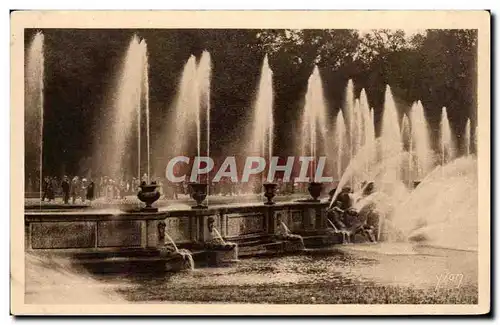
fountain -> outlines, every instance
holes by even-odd
[[[310,193],[313,200],[317,200],[316,191],[320,191],[323,184],[316,182],[315,167],[318,154],[319,145],[326,146],[326,106],[321,78],[318,67],[316,65],[308,81],[307,91],[305,97],[305,103],[302,118],[302,131],[299,135],[302,140],[302,150],[303,156],[308,156],[313,158],[310,170],[310,184],[308,189],[315,191]],[[323,141],[318,143],[318,139]]]
[[[154,236],[155,225],[161,233],[163,219],[170,218],[173,237],[185,247],[201,247],[202,253],[217,251],[229,252],[227,259],[237,257],[237,245],[226,241],[221,233],[227,238],[233,238],[248,255],[254,254],[251,245],[256,245],[267,254],[276,242],[264,242],[273,236],[275,215],[282,212],[292,222],[290,228],[304,236],[306,242],[326,229],[321,210],[327,205],[319,202],[322,187],[313,171],[325,161],[315,159],[325,153],[336,158],[336,175],[339,180],[330,207],[344,186],[351,183],[354,210],[364,213],[374,205],[380,214],[379,238],[401,237],[406,241],[435,243],[456,249],[458,238],[464,238],[465,247],[473,247],[473,235],[477,228],[470,219],[477,207],[477,188],[476,161],[471,153],[471,121],[467,120],[463,138],[464,156],[456,159],[454,141],[446,109],[442,110],[440,137],[441,164],[433,170],[430,130],[421,101],[414,103],[408,115],[402,115],[402,126],[390,86],[386,86],[379,138],[375,138],[375,114],[369,103],[366,91],[362,88],[359,98],[355,98],[353,80],[347,83],[345,105],[336,114],[334,126],[335,151],[326,150],[333,140],[326,137],[328,116],[319,68],[315,66],[309,78],[302,115],[300,136],[302,155],[313,158],[312,168],[305,173],[310,176],[309,191],[312,201],[274,203],[277,184],[270,181],[263,185],[267,202],[257,206],[208,206],[210,174],[205,183],[201,164],[195,164],[191,176],[191,194],[197,205],[191,208],[206,210],[193,211],[184,207],[176,210],[165,209],[160,212],[151,205],[160,197],[158,185],[151,181],[150,145],[149,60],[146,42],[134,35],[126,52],[113,96],[111,127],[103,130],[109,136],[100,138],[108,145],[98,149],[106,155],[104,167],[109,175],[116,177],[126,166],[128,158],[137,159],[138,177],[147,169],[137,197],[146,204],[141,213],[120,214],[116,212],[99,211],[107,216],[102,218],[67,214],[68,224],[79,226],[83,219],[91,226],[81,230],[85,235],[72,236],[63,228],[67,224],[55,225],[51,232],[60,242],[38,240],[48,235],[36,227],[45,216],[27,216],[30,232],[28,249],[68,247],[68,243],[82,249],[90,247],[104,254],[111,246],[125,260],[131,250],[145,260],[161,251],[158,246],[170,241],[174,253],[193,264],[191,255],[179,248],[169,234]],[[170,136],[165,139],[172,142],[168,154],[183,154],[196,148],[196,158],[210,157],[211,89],[211,55],[204,50],[198,63],[194,56],[189,57],[184,67],[175,104],[175,115],[171,116]],[[266,55],[263,59],[249,136],[249,153],[272,159],[274,146],[273,75]],[[43,131],[43,34],[37,33],[27,54],[26,107],[27,124],[39,114],[40,125],[33,129]],[[418,188],[408,190],[403,181],[422,181]],[[366,181],[374,181],[376,193],[363,194],[367,188]],[[444,231],[461,235],[441,238]],[[328,220],[329,224],[341,235],[342,229]],[[280,221],[286,233],[291,234],[285,222]],[[458,228],[464,224],[470,233]],[[435,203],[438,195],[445,198]],[[40,139],[40,160],[42,143]],[[108,235],[111,228],[113,236]]]
[[[463,137],[464,145],[464,154],[465,156],[469,156],[471,153],[470,146],[471,148],[471,130],[470,119],[467,119],[467,120]]]
[[[375,159],[375,129],[373,115],[373,111],[370,111],[367,95],[365,89],[362,89],[360,95],[360,107],[362,116],[363,132],[364,137],[363,140],[363,144],[367,149],[367,162],[365,166],[365,172],[368,172],[369,168],[370,162]]]
[[[452,134],[447,114],[447,110],[446,107],[443,107],[442,110],[440,128],[440,150],[441,158],[440,162],[443,166],[455,158],[455,148],[452,137]]]
[[[169,118],[170,123],[166,127],[163,133],[166,134],[161,141],[166,144],[161,150],[157,150],[173,156],[181,155],[185,155],[187,151],[190,147],[194,128],[198,137],[198,113],[199,108],[197,78],[196,58],[192,54],[184,66],[179,83],[177,97],[175,101],[173,114]]]
[[[166,230],[166,225],[165,221],[159,221],[157,225],[158,231],[158,242],[160,250],[160,255],[165,258],[169,260],[165,266],[165,270],[169,271],[176,270],[194,270],[194,262],[192,254],[189,250],[185,249],[179,249],[172,237],[168,233]],[[172,246],[174,250],[173,253],[165,244],[165,238],[169,241]]]
[[[146,121],[147,143],[146,148],[148,152],[147,162],[149,167],[149,103],[147,49],[145,40],[139,40],[138,36],[134,35],[131,40],[122,63],[121,69],[118,75],[113,93],[111,106],[112,110],[111,121],[102,121],[100,140],[94,150],[96,156],[100,158],[100,167],[105,174],[117,180],[129,164],[126,160],[129,156],[133,146],[129,142],[134,133],[132,129],[135,118],[137,125],[137,173],[139,180],[141,176],[141,135],[142,131],[141,116],[146,111]]]
[[[211,67],[211,60],[209,52],[203,51],[198,68],[198,75],[200,91],[200,111],[205,105],[206,123],[206,157],[210,157],[210,111],[211,107],[210,102],[210,89]],[[206,184],[210,182],[210,171],[207,174],[207,180]],[[209,194],[209,188],[207,185],[207,197]],[[201,147],[201,143],[198,145]],[[199,153],[201,149],[198,150]]]
[[[416,168],[415,176],[418,181],[422,179],[431,171],[433,156],[430,141],[429,127],[426,119],[421,101],[418,101],[412,105],[410,114],[412,142],[416,157]]]
[[[361,184],[353,182],[360,179],[367,180],[375,180],[381,190],[396,195],[398,191],[401,191],[401,182],[400,171],[403,154],[403,148],[397,110],[390,87],[387,85],[385,93],[384,108],[382,120],[382,125],[381,136],[376,140],[368,140],[357,152],[350,150],[354,154],[343,174],[331,199],[329,207],[331,208],[341,190],[347,183],[351,182],[351,188],[355,191],[360,190]],[[373,111],[372,111],[367,130],[372,135],[371,122],[373,119]],[[352,86],[352,80],[348,85],[348,89]],[[378,149],[378,155],[375,155],[375,149]],[[367,170],[368,165],[372,166]],[[363,102],[363,106],[368,105]],[[346,93],[350,93],[349,89]]]
[[[195,156],[199,158],[202,153],[202,123],[205,118],[206,122],[206,156],[209,157],[210,153],[210,93],[211,61],[209,52],[204,51],[201,56],[199,63],[197,64],[195,55],[191,55],[184,66],[179,83],[177,96],[174,105],[174,109],[172,114],[168,119],[170,122],[163,131],[164,139],[161,143],[161,147],[157,150],[163,152],[163,157],[168,156],[174,157],[180,155],[185,156],[193,146],[196,148]],[[208,192],[208,181],[211,175],[207,174],[207,181],[202,180],[200,175],[189,184],[192,197],[197,201],[197,205],[192,208],[207,208],[201,203],[206,199]],[[195,145],[193,142],[193,134],[196,134]],[[195,166],[195,168],[200,168],[200,166]]]
[[[361,108],[360,101],[357,97],[354,102],[353,111],[353,118],[355,127],[354,128],[353,139],[354,137],[354,149],[353,147],[354,154],[358,152],[362,146],[363,144],[364,137],[363,130],[363,122],[364,124]]]
[[[251,124],[252,134],[250,140],[250,147],[249,154],[265,157],[267,153],[269,163],[271,160],[273,149],[273,134],[274,130],[273,109],[273,79],[272,71],[269,66],[267,54],[264,58],[262,65],[261,72],[254,109],[254,113],[253,120]]]
[[[382,117],[381,140],[379,143],[381,147],[380,154],[381,154],[382,161],[390,162],[392,157],[400,157],[403,150],[401,138],[401,133],[399,123],[398,113],[391,89],[388,84],[386,87],[384,102],[384,109]],[[386,172],[384,176],[381,180],[381,183],[386,184],[393,184],[400,181],[400,168],[401,162],[396,159],[392,161],[394,165],[386,165]]]
[[[253,121],[249,124],[251,128],[251,133],[249,149],[246,154],[249,156],[254,156],[267,157],[268,164],[270,164],[273,152],[274,121],[273,114],[273,74],[270,68],[267,55],[266,55],[263,60],[254,108]],[[275,195],[277,185],[271,179],[264,183],[264,175],[261,180],[264,187],[264,196],[269,200],[264,204],[273,204],[272,199]]]
[[[209,153],[210,137],[210,88],[211,66],[210,54],[205,50],[196,69],[194,91],[195,97],[197,101],[194,107],[196,119],[197,141],[197,158],[201,157],[201,135],[202,111],[204,105],[205,107],[205,113],[207,134],[206,143],[207,158]],[[198,209],[204,209],[209,206],[201,203],[206,199],[208,192],[208,174],[206,182],[199,179],[189,184],[192,192],[191,195],[197,204],[191,208]],[[201,168],[198,164],[195,168]]]
[[[406,161],[404,161],[401,167],[401,173],[402,177],[406,180],[409,187],[412,186],[413,176],[412,172],[413,172],[412,168],[413,162],[413,141],[411,134],[410,123],[407,115],[405,113],[402,121],[401,136],[402,142],[408,153]]]
[[[150,120],[149,97],[149,66],[147,52],[147,45],[144,39],[140,43],[143,48],[142,54],[143,52],[143,69],[142,88],[142,92],[144,95],[144,100],[146,119],[146,139],[147,169],[147,183],[150,183],[151,179],[151,165],[150,161],[151,157],[150,146]],[[139,174],[140,176],[140,169]]]
[[[238,261],[238,244],[226,241],[222,236],[218,230],[215,224],[215,218],[211,216],[206,219],[207,225],[208,235],[202,247],[208,251],[208,261],[210,265],[218,266],[232,263]]]
[[[477,160],[471,156],[463,156],[443,166],[439,166],[430,173],[408,197],[404,202],[395,208],[392,219],[392,227],[396,239],[408,240],[424,244],[455,249],[477,250],[477,212],[478,206],[477,185]],[[441,198],[436,201],[436,197]]]
[[[349,161],[352,161],[355,153],[354,150],[354,142],[355,144],[354,135],[355,124],[354,107],[354,87],[353,80],[349,79],[346,87],[345,94],[344,103],[345,115],[347,119],[349,127]]]
[[[25,71],[25,148],[26,164],[25,169],[26,173],[25,177],[28,179],[28,175],[33,172],[38,172],[38,186],[40,201],[42,197],[43,163],[43,139],[44,117],[44,36],[41,32],[37,32],[34,36],[27,53]]]
[[[342,110],[339,110],[336,117],[335,128],[335,136],[337,152],[336,151],[337,165],[337,179],[340,179],[342,177],[343,167],[343,161],[345,156],[346,150],[346,132],[345,123],[343,115]]]

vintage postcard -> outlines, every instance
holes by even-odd
[[[482,11],[17,11],[11,13],[11,148],[11,313],[18,315],[101,314],[209,315],[476,315],[490,312],[490,12]]]

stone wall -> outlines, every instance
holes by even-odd
[[[115,248],[150,248],[160,246],[158,224],[164,221],[166,232],[176,244],[203,242],[212,237],[207,226],[209,217],[214,220],[214,225],[221,236],[228,240],[260,235],[273,234],[277,226],[278,215],[293,233],[305,233],[325,229],[326,225],[325,210],[327,203],[301,202],[290,203],[281,203],[271,206],[262,205],[218,207],[201,210],[195,210],[191,209],[148,213],[125,213],[117,215],[113,215],[90,210],[79,212],[74,211],[60,212],[29,211],[25,212],[26,239],[26,250],[46,249],[55,250],[77,249],[98,251]],[[165,242],[169,241],[167,236]]]

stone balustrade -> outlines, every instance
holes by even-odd
[[[211,217],[215,220],[214,225],[224,239],[230,241],[252,236],[256,237],[275,234],[276,218],[279,213],[281,218],[293,233],[306,234],[323,230],[327,227],[325,209],[328,203],[304,202],[286,202],[269,206],[261,204],[230,206],[214,206],[207,209],[190,209],[153,212],[138,212],[130,213],[122,212],[115,214],[91,209],[76,211],[25,211],[26,251],[46,250],[57,251],[69,250],[74,251],[106,251],[116,249],[145,249],[159,247],[158,222],[165,221],[166,232],[179,246],[205,242],[209,237],[209,231],[206,220]]]

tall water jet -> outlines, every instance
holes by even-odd
[[[349,136],[349,160],[352,160],[354,154],[353,150],[354,146],[354,138],[353,136],[355,124],[354,115],[354,100],[355,102],[354,93],[354,87],[353,80],[349,78],[346,88],[345,92],[344,105],[345,115],[347,122],[349,126],[348,130]]]
[[[397,146],[401,146],[400,135],[399,120],[396,105],[393,97],[391,89],[389,85],[387,85],[386,88],[384,100],[384,109],[382,119],[382,123],[381,138],[389,145]]]
[[[43,174],[43,139],[44,117],[44,36],[41,32],[37,32],[34,37],[28,49],[25,70],[25,145],[26,165],[26,172],[29,174],[38,172],[38,176],[39,180],[38,185],[41,199],[42,194]],[[25,175],[27,180],[30,176]]]
[[[119,178],[123,170],[127,170],[126,165],[125,158],[130,157],[130,148],[127,148],[127,142],[131,140],[126,137],[132,137],[136,133],[132,131],[134,119],[137,123],[137,159],[138,173],[140,178],[140,135],[141,95],[143,86],[145,49],[144,43],[141,45],[138,37],[134,34],[125,55],[112,96],[113,101],[111,105],[112,109],[111,123],[105,121],[101,128],[104,134],[101,138],[105,140],[104,148],[101,146],[95,148],[97,155],[101,155],[101,166],[109,176]]]
[[[169,135],[166,140],[172,145],[165,148],[169,150],[169,154],[173,155],[186,154],[186,150],[190,143],[193,127],[197,130],[198,113],[198,98],[197,75],[196,58],[192,54],[184,66],[179,84],[177,97],[174,107],[174,115],[169,126]],[[197,140],[198,138],[198,130],[197,132]]]
[[[302,118],[302,147],[303,155],[313,157],[312,167],[310,170],[310,177],[311,181],[314,181],[315,160],[318,153],[318,145],[322,144],[326,145],[326,107],[321,78],[318,67],[315,66],[311,75],[309,78],[307,91],[305,97],[305,103]],[[319,139],[321,139],[322,143],[318,143]],[[318,130],[321,137],[318,136]]]
[[[399,119],[395,101],[391,91],[391,87],[387,84],[384,99],[384,110],[382,114],[382,126],[379,144],[379,156],[381,161],[388,162],[384,164],[384,174],[379,177],[380,186],[386,186],[393,188],[396,183],[400,183],[401,179],[400,177],[401,155],[403,152],[403,148],[401,138],[401,132],[399,126]]]
[[[363,115],[361,109],[360,101],[359,99],[355,99],[353,108],[354,126],[354,135],[353,133],[354,139],[354,154],[356,154],[364,143],[363,122]]]
[[[144,95],[144,101],[146,120],[146,134],[147,172],[147,180],[149,184],[151,177],[151,165],[150,161],[151,157],[150,146],[151,146],[150,139],[150,119],[149,96],[149,65],[147,51],[147,45],[144,39],[140,43],[142,48],[143,60],[143,69],[142,88],[142,92]]]
[[[342,176],[343,168],[343,160],[345,156],[346,148],[346,130],[345,123],[343,115],[341,108],[337,114],[336,118],[335,127],[335,136],[337,152],[336,154],[337,160],[337,176],[338,181]]]
[[[191,55],[185,64],[178,85],[178,89],[173,111],[168,119],[169,123],[164,128],[163,133],[162,146],[157,150],[162,152],[164,157],[171,157],[181,155],[192,155],[195,149],[194,155],[198,157],[202,155],[203,144],[206,144],[206,156],[210,155],[210,93],[211,61],[209,53],[204,50],[198,64],[195,56]],[[206,139],[202,139],[203,124],[206,119]]]
[[[375,123],[374,108],[371,108],[370,111],[371,122],[374,128]],[[375,132],[373,129],[373,133],[375,136]]]
[[[138,180],[141,180],[141,128],[142,119],[141,115],[142,115],[141,105],[140,94],[139,96],[139,100],[137,104],[137,170],[138,168],[137,173]]]
[[[443,107],[442,110],[440,128],[440,139],[441,161],[441,165],[444,165],[450,161],[455,158],[455,149],[452,137],[452,134],[447,114],[447,110],[446,107]]]
[[[363,88],[360,95],[360,108],[362,117],[363,131],[364,138],[363,139],[363,144],[367,149],[367,160],[368,162],[365,167],[367,172],[371,161],[375,160],[375,133],[373,117],[373,113],[370,109],[366,93],[366,92]]]
[[[398,114],[396,106],[390,86],[387,84],[384,99],[384,109],[382,119],[381,139],[380,144],[381,152],[380,152],[382,160],[387,160],[391,157],[399,157],[402,151],[402,145]],[[394,165],[390,165],[386,166],[387,173],[383,182],[388,184],[397,182],[400,180],[399,173],[400,162],[394,161]]]
[[[409,154],[407,156],[407,161],[403,164],[402,168],[402,174],[405,177],[408,184],[411,185],[413,180],[413,172],[412,168],[413,158],[413,140],[411,134],[410,123],[407,115],[404,114],[402,122],[401,134],[401,138],[404,146],[406,147]]]
[[[351,146],[352,144],[351,151],[352,155],[350,160],[353,160],[359,152],[362,146],[364,138],[363,131],[363,116],[361,110],[360,103],[360,99],[355,99],[352,107],[351,116],[351,123],[350,121],[352,127],[350,136],[351,138]],[[358,175],[357,174],[353,174],[351,179],[351,183],[353,187],[359,182]]]
[[[272,71],[269,66],[267,54],[263,60],[260,77],[254,109],[253,123],[251,125],[252,129],[252,133],[250,141],[250,149],[252,155],[259,155],[263,157],[267,155],[270,162],[272,156],[273,146],[274,118],[273,120],[273,90]]]
[[[204,107],[204,113],[206,120],[206,156],[210,157],[210,89],[211,67],[211,60],[209,52],[203,51],[200,61],[197,68],[197,84],[199,88],[199,106],[198,110],[199,112],[198,116],[199,120],[197,124],[199,128],[198,131],[198,155],[200,155],[201,149],[201,115]],[[209,175],[206,176],[209,178]]]
[[[463,138],[464,144],[464,154],[465,156],[469,156],[471,153],[470,149],[471,143],[471,130],[470,119],[467,119]]]
[[[432,168],[432,162],[433,156],[430,144],[430,130],[426,117],[425,119],[424,109],[420,100],[412,106],[410,116],[412,136],[412,141],[415,149],[416,163],[416,173],[415,177],[420,180],[424,178],[429,173]]]

